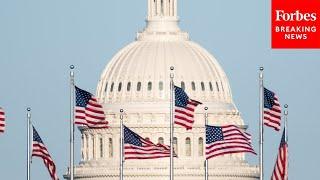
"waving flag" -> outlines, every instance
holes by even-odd
[[[0,107],[0,133],[4,133],[5,129],[5,114],[4,110]]]
[[[168,146],[161,144],[157,144],[157,145],[153,143],[149,140],[143,138],[125,126],[124,127],[124,155],[125,159],[154,159],[161,158],[170,157],[170,146]]]
[[[253,149],[251,143],[251,135],[243,131],[239,128],[236,126],[232,125],[220,126],[222,127],[216,126],[208,126],[207,124],[206,129],[206,159],[209,159],[218,156],[235,153],[242,153],[247,152],[251,153],[256,154]]]
[[[284,129],[281,141],[279,148],[278,154],[276,162],[271,179],[272,180],[288,180],[288,145],[285,138],[285,129]]]
[[[280,106],[278,97],[275,94],[275,93],[265,88],[264,89],[264,125],[268,126],[275,129],[277,131],[281,130],[280,129],[281,123],[281,106]]]
[[[56,173],[56,167],[48,151],[39,135],[34,127],[33,128],[33,140],[32,153],[32,157],[34,156],[42,158],[44,163],[47,168],[52,179],[53,180],[57,180],[59,179]]]
[[[105,120],[105,116],[102,105],[98,103],[97,99],[90,93],[77,87],[75,87],[76,93],[76,97],[75,118],[75,124],[79,125],[83,125],[88,127],[91,128],[108,128],[108,121]]]
[[[175,86],[175,108],[174,123],[181,126],[185,127],[188,130],[192,129],[192,128],[194,121],[194,112],[196,107],[200,104],[203,104],[199,102],[191,99],[190,100],[187,94],[186,94],[182,88]]]

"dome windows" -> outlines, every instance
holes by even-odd
[[[159,90],[162,91],[163,89],[163,82],[161,80],[159,83]]]
[[[181,87],[184,91],[185,89],[185,84],[182,80],[181,85]]]
[[[160,144],[164,144],[164,140],[163,137],[159,137],[158,140],[159,145]]]
[[[178,142],[177,137],[173,137],[173,147],[175,154],[179,155],[178,154]]]
[[[218,82],[216,82],[216,86],[218,93],[220,91],[219,88]]]
[[[110,92],[113,92],[114,86],[114,82],[112,82],[110,90]]]
[[[99,157],[102,158],[103,158],[104,155],[102,154],[104,153],[103,148],[103,139],[100,134],[99,141],[99,148],[100,152]]]
[[[205,87],[204,82],[201,82],[201,87],[202,91],[205,91]]]
[[[109,83],[106,83],[104,91],[107,92],[108,84]]]
[[[196,90],[195,83],[196,82],[191,82],[191,87],[194,92]]]
[[[185,140],[185,146],[186,144],[185,151],[186,156],[189,156],[187,157],[191,156],[191,140],[188,136]]]
[[[118,86],[118,92],[120,92],[122,88],[122,83],[120,82]]]
[[[150,91],[152,90],[152,82],[148,82],[148,87],[147,85],[148,91]]]
[[[109,157],[113,157],[113,142],[112,138],[109,138],[109,145],[108,143],[109,147]]]
[[[138,82],[137,85],[137,91],[141,91],[141,82]]]
[[[209,85],[210,91],[213,91],[213,87],[212,82],[209,82]]]
[[[127,85],[127,91],[130,91],[131,87],[131,82],[128,82]]]

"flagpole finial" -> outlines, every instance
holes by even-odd
[[[171,66],[170,69],[172,72],[174,70],[174,66]]]
[[[70,69],[72,70],[76,67],[74,65],[70,65]]]
[[[264,67],[261,67],[259,68],[261,72],[262,71],[264,70]]]
[[[28,106],[27,111],[30,112],[31,110],[30,106],[29,108]]]
[[[205,107],[204,110],[207,111],[208,109],[208,107]]]
[[[285,104],[284,107],[287,108],[288,108],[288,104]]]
[[[125,111],[122,109],[120,109],[120,113],[123,113]]]

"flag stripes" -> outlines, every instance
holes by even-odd
[[[232,125],[227,125],[225,126],[206,126],[206,159],[209,159],[218,156],[234,153],[242,153],[246,152],[256,154],[253,149],[251,143],[251,135],[243,131],[236,126]]]
[[[203,104],[199,102],[191,99],[190,100],[187,94],[186,94],[182,88],[175,86],[175,96],[174,123],[183,127],[187,129],[188,130],[192,129],[192,128],[194,121],[194,112],[196,107],[200,104]]]
[[[4,133],[5,129],[5,114],[4,110],[0,107],[0,133]]]
[[[285,140],[285,130],[284,130],[281,142],[279,147],[278,154],[273,172],[271,179],[272,180],[288,180],[288,145],[286,141]]]
[[[165,145],[161,144],[155,144],[151,142],[151,141],[144,138],[143,138],[128,128],[124,126],[124,155],[125,159],[154,159],[161,158],[170,157],[170,146]]]
[[[76,97],[75,118],[75,124],[80,125],[86,126],[90,128],[108,128],[108,121],[105,120],[105,116],[102,105],[98,103],[98,101],[92,94],[77,87],[75,87],[76,91]]]
[[[281,107],[277,95],[271,91],[265,88],[264,89],[264,125],[273,128],[277,131],[279,131],[281,126]]]
[[[52,179],[53,180],[57,180],[59,179],[56,173],[56,167],[49,153],[42,140],[37,132],[33,126],[33,135],[32,152],[32,157],[39,157],[44,160],[43,161],[49,172],[50,176]]]

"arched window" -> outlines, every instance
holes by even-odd
[[[118,91],[120,92],[122,88],[122,83],[120,82],[118,86]]]
[[[114,82],[112,82],[110,90],[110,92],[113,92],[114,84]]]
[[[210,91],[213,91],[213,87],[212,82],[209,82]]]
[[[158,140],[159,145],[160,144],[164,144],[164,140],[163,137],[159,137]]]
[[[205,91],[205,86],[204,82],[201,82],[201,87],[202,91]]]
[[[112,138],[109,138],[109,157],[113,157],[113,142]]]
[[[198,154],[199,156],[203,156],[204,148],[204,144],[203,139],[201,136],[198,140]]]
[[[103,158],[103,139],[101,136],[99,139],[99,147],[100,153],[99,154],[100,156],[98,157]]]
[[[173,140],[173,146],[175,154],[178,155],[178,142],[177,137],[174,137]]]
[[[140,91],[141,89],[141,82],[138,82],[137,85],[137,91]]]
[[[163,89],[163,82],[161,80],[159,83],[159,90],[162,91]]]
[[[131,82],[128,82],[127,85],[127,91],[130,91],[131,87]]]
[[[191,140],[188,136],[185,141],[186,149],[185,147],[186,153],[185,151],[186,156],[191,156]]]
[[[195,91],[196,87],[195,86],[195,82],[191,82],[191,86],[193,91]]]
[[[108,84],[109,83],[106,83],[104,91],[107,92]]]
[[[222,91],[224,91],[224,87],[222,81],[221,84]]]
[[[152,89],[152,82],[148,82],[148,91],[151,91]]]
[[[216,83],[216,87],[218,92],[219,92],[219,86],[217,81]]]
[[[185,84],[182,80],[181,85],[181,87],[184,91],[185,89]]]

